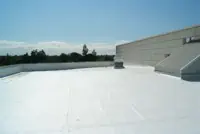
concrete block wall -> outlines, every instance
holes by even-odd
[[[74,63],[47,63],[29,64],[22,64],[6,66],[0,67],[0,78],[3,77],[13,74],[22,72],[35,71],[41,71],[58,70],[64,70],[69,69],[84,68],[101,67],[106,67],[113,66],[114,63],[112,62],[76,62]]]
[[[19,65],[14,65],[4,66],[0,67],[0,78],[3,77],[14,74],[21,72],[23,69],[22,65],[18,64]]]
[[[176,40],[172,40],[158,43],[146,44],[142,44],[139,46],[135,46],[134,44],[130,45],[127,45],[117,46],[117,56],[122,58],[126,64],[137,64],[154,66],[160,61],[164,59],[166,54],[169,54],[178,49],[182,47],[183,47],[183,41],[182,39],[178,39]]]
[[[73,63],[48,63],[32,64],[23,64],[23,71],[40,71],[57,70],[62,70],[69,69],[82,68],[99,67],[103,67],[112,66],[113,64],[113,62],[75,62]]]

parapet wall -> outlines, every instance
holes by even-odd
[[[14,74],[18,73],[23,71],[23,68],[21,64],[17,64],[19,65],[14,65],[4,66],[0,67],[0,78],[3,77]]]
[[[183,80],[194,81],[200,81],[200,55],[199,55],[196,57],[183,67],[182,67],[180,71],[181,75],[181,77]]]
[[[69,69],[84,68],[101,67],[106,67],[113,66],[113,62],[75,62],[73,63],[47,63],[29,64],[22,64],[14,65],[4,66],[0,67],[0,78],[3,77],[13,74],[22,72],[33,71],[42,71],[59,70],[65,70]]]
[[[187,65],[200,54],[200,43],[190,43],[192,44],[188,44],[181,48],[175,51],[168,57],[162,61],[155,65],[155,71],[158,71],[175,76],[181,77],[181,68],[182,68]]]

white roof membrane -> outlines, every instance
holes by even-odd
[[[184,81],[179,78],[164,75],[153,72],[154,68],[148,67],[138,67],[130,66],[123,69],[113,69],[112,67],[104,68],[92,68],[61,71],[24,72],[0,79],[0,134],[14,134],[18,133],[23,134],[104,134],[176,134],[178,133],[185,134],[200,133],[200,115],[200,83],[196,82],[190,82]]]

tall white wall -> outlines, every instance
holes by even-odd
[[[147,38],[146,39],[140,40],[133,42],[117,46],[116,49],[116,57],[119,57],[123,59],[126,65],[127,64],[137,64],[154,66],[159,62],[163,60],[164,59],[166,54],[170,54],[174,52],[183,47],[184,47],[183,42],[183,38],[188,37],[200,35],[200,26],[195,26],[197,27],[193,27],[177,31],[176,31],[161,35]]]
[[[138,64],[156,66],[154,65],[165,58],[165,54],[169,54],[178,49],[182,47],[182,39],[177,39],[179,40],[174,40],[170,41],[162,42],[151,44],[142,44],[139,46],[135,46],[134,44],[130,45],[125,45],[117,47],[117,56],[122,58],[123,59],[125,63],[132,64]]]

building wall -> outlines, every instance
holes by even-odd
[[[116,57],[124,60],[125,64],[134,64],[147,65],[154,66],[161,61],[165,59],[167,54],[171,54],[181,48],[184,47],[184,38],[189,37],[195,36],[199,36],[200,34],[200,26],[196,26],[188,28],[181,30],[175,31],[160,35],[152,37],[151,37],[141,40],[120,45],[116,47]]]
[[[196,69],[194,71],[194,68],[197,68],[196,65],[198,64],[190,64],[200,53],[200,43],[197,42],[193,43],[185,44],[184,47],[181,48],[176,51],[175,51],[167,58],[155,65],[155,71],[158,71],[175,76],[181,77],[181,72],[182,68],[187,67],[185,66],[189,67],[189,69],[187,69],[188,72],[190,68],[190,70],[190,72],[197,71]],[[194,67],[191,67],[192,66]]]

